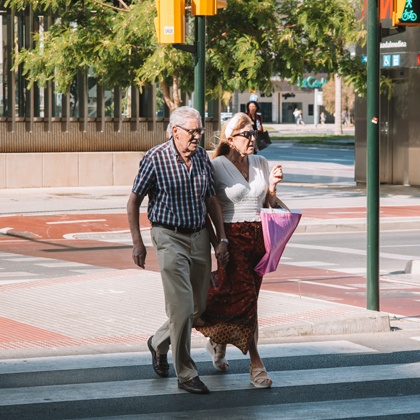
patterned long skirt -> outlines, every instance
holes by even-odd
[[[232,344],[237,347],[245,354],[247,353],[256,331],[258,323],[257,312],[257,301],[262,281],[262,277],[255,273],[254,269],[265,253],[264,241],[260,222],[225,223],[225,230],[229,243],[229,263],[224,267],[219,266],[217,271],[212,273],[212,281],[208,293],[206,310],[203,314],[195,327],[199,331],[204,335],[211,338],[213,342],[221,344]]]

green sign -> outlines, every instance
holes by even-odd
[[[326,78],[321,78],[321,80],[317,80],[314,76],[309,76],[309,77],[301,79],[299,77],[297,85],[301,88],[311,88],[309,89],[322,88],[327,82]]]

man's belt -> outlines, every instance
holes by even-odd
[[[196,233],[204,229],[205,225],[195,228],[190,228],[178,227],[170,225],[163,224],[155,222],[153,222],[152,225],[154,227],[159,227],[173,231],[183,234],[191,234]]]

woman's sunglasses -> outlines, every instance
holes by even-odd
[[[236,134],[231,137],[242,136],[246,138],[246,139],[250,139],[252,137],[256,138],[258,132],[257,130],[253,130],[251,131],[247,131],[239,133]]]

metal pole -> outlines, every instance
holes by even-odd
[[[368,21],[367,50],[367,309],[379,311],[379,74],[380,70],[379,63],[379,19],[378,0],[368,0],[368,4],[367,17]]]
[[[194,106],[200,113],[202,117],[202,126],[205,127],[205,73],[206,31],[206,16],[196,16],[195,21],[196,49],[196,60],[194,74]],[[205,142],[204,134],[201,139],[200,145],[204,148]]]

